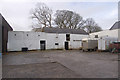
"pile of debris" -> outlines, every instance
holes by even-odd
[[[120,42],[114,42],[110,44],[109,47],[109,51],[113,53],[120,53]]]

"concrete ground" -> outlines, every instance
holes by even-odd
[[[83,52],[79,50],[67,50],[69,51],[61,50],[49,50],[45,51],[40,51],[22,52],[18,52],[8,53],[7,55],[3,55],[3,61],[2,59],[3,65],[3,78],[117,78],[118,76],[118,56],[119,55],[105,52]]]

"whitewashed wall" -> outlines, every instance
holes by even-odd
[[[109,48],[109,44],[113,42],[118,41],[118,38],[104,37],[106,38],[98,39],[98,50],[108,50]]]
[[[45,49],[63,49],[64,47],[64,43],[66,39],[65,37],[67,36],[64,34],[56,34],[46,33],[47,35],[46,39],[47,43],[47,47],[46,45],[47,48]],[[60,45],[55,45],[55,43],[58,43]]]
[[[115,30],[106,30],[98,32],[92,33],[88,36],[93,37],[95,37],[95,35],[98,35],[98,37],[111,37],[118,38],[118,29],[113,29]]]
[[[45,40],[46,38],[46,34],[45,33],[31,32],[23,32],[11,31],[9,32],[8,33],[8,51],[21,51],[21,48],[24,47],[28,47],[28,51],[29,50],[39,49],[40,48],[39,43],[40,45],[40,40],[41,38]],[[16,33],[16,37],[15,35]],[[28,37],[27,35],[28,33]],[[41,36],[38,36],[39,35]]]
[[[99,39],[98,37],[98,50],[104,50],[108,49],[110,43],[114,42],[115,41],[120,41],[120,29],[116,29],[112,30],[106,30],[98,32],[92,33],[89,35],[89,37],[94,38],[96,34],[97,36],[98,34]]]
[[[8,34],[8,47],[7,45],[8,51],[21,51],[21,48],[24,47],[28,47],[28,50],[35,50],[40,49],[40,40],[45,40],[46,42],[46,49],[64,49],[64,44],[66,40],[66,34],[58,34],[52,33],[36,32],[31,32],[15,31],[9,31]],[[74,49],[79,49],[81,46],[81,42],[82,38],[84,38],[88,37],[88,35],[74,34],[70,34],[69,48]],[[55,43],[57,43],[60,45],[55,45]]]
[[[75,34],[71,34],[70,37],[70,48],[73,49],[80,49],[82,46],[82,40],[83,38],[87,38],[89,36],[87,35],[83,35]]]

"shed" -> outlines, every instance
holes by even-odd
[[[7,52],[7,48],[8,36],[8,31],[12,31],[13,29],[12,28],[1,14],[0,15],[0,53],[2,53]]]

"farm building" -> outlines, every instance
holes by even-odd
[[[47,28],[39,29],[31,31],[14,31],[1,14],[0,15],[0,48],[0,53],[2,52],[13,51],[36,50],[54,49],[67,49],[65,50],[72,49],[81,49],[83,47],[82,44],[82,39],[86,38],[93,39],[97,40],[98,42],[98,49],[103,50],[107,49],[106,48],[109,44],[110,43],[117,41],[117,42],[120,41],[120,25],[119,27],[120,21],[116,22],[109,30],[106,30],[89,34],[84,31],[85,30],[79,29],[72,29],[64,28],[66,29],[54,28]]]
[[[100,32],[91,33],[89,36],[91,38],[97,38],[98,42],[98,50],[108,50],[109,49],[109,45],[114,42],[120,42],[120,21],[116,22],[109,30],[100,31]]]
[[[101,31],[92,33],[89,35],[91,38],[99,37],[97,38],[104,37],[108,37],[117,38],[118,40],[119,41],[120,41],[119,36],[120,38],[120,31],[119,33],[120,29],[120,21],[117,22],[108,30]]]
[[[7,22],[1,14],[0,15],[0,53],[2,53],[7,52],[7,48],[8,36],[8,31],[12,31],[13,29],[12,28]]]
[[[81,45],[82,43],[82,39],[88,37],[88,32],[87,34],[84,30],[78,29],[68,29],[52,28],[44,28],[44,32],[35,32],[31,31],[27,32],[23,31],[9,31],[8,36],[8,51],[14,51],[29,50],[38,50],[53,49],[79,49],[83,46]]]

